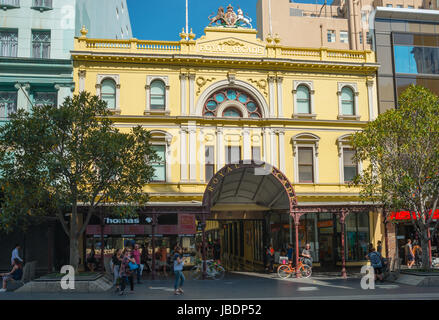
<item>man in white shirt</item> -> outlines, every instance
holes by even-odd
[[[20,246],[21,245],[17,244],[16,245],[12,252],[11,259],[11,265],[13,265],[14,261],[15,258],[19,259],[22,263],[23,261],[23,259],[19,257],[19,252]]]

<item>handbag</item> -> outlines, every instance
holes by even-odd
[[[139,267],[137,264],[130,261],[128,264],[130,270],[132,271],[138,269]]]

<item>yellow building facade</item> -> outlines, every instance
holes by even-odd
[[[365,264],[368,244],[384,240],[380,215],[371,207],[359,201],[359,190],[347,185],[362,166],[351,161],[352,150],[347,138],[377,116],[376,75],[377,66],[373,52],[285,47],[279,38],[268,37],[265,42],[257,38],[255,29],[216,27],[206,27],[204,35],[196,39],[194,34],[181,33],[181,42],[158,41],[89,39],[84,28],[81,37],[76,38],[72,54],[75,71],[76,94],[85,90],[107,101],[117,127],[124,132],[139,124],[152,132],[154,146],[163,160],[155,164],[156,178],[144,190],[150,194],[152,208],[168,208],[166,213],[179,215],[183,209],[186,217],[191,208],[203,207],[203,199],[208,181],[222,177],[218,173],[226,164],[260,162],[276,167],[291,183],[294,189],[297,211],[302,215],[297,221],[299,248],[310,242],[315,266],[329,267],[340,265],[343,239],[347,266]],[[229,269],[261,270],[264,266],[265,248],[271,244],[276,252],[276,258],[286,254],[288,243],[295,243],[295,220],[282,202],[286,199],[281,187],[269,179],[258,178],[255,170],[243,169],[220,183],[210,205],[206,231],[212,242],[219,240],[222,260]],[[180,218],[174,219],[175,228],[157,225],[155,232],[165,238],[171,233],[186,244],[188,253],[197,246],[193,240],[184,238],[196,233],[196,222],[202,219],[196,215],[189,223],[195,224],[192,230],[180,231]],[[149,237],[150,229],[145,228],[135,236]],[[345,221],[341,212],[347,212]]]

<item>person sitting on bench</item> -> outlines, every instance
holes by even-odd
[[[12,261],[14,262],[12,270],[8,273],[6,273],[0,274],[2,278],[3,285],[1,290],[0,288],[0,292],[6,292],[7,282],[11,280],[17,280],[15,281],[21,280],[23,273],[22,262],[17,258],[16,258]]]

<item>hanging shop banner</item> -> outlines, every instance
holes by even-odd
[[[397,221],[404,220],[409,220],[414,219],[412,220],[416,220],[420,217],[415,213],[417,212],[404,211],[401,211],[397,212],[391,212],[390,217],[389,215],[389,220],[399,220]],[[439,209],[438,209],[434,212],[432,220],[436,220],[439,219]],[[432,212],[430,209],[429,216],[431,216]]]

